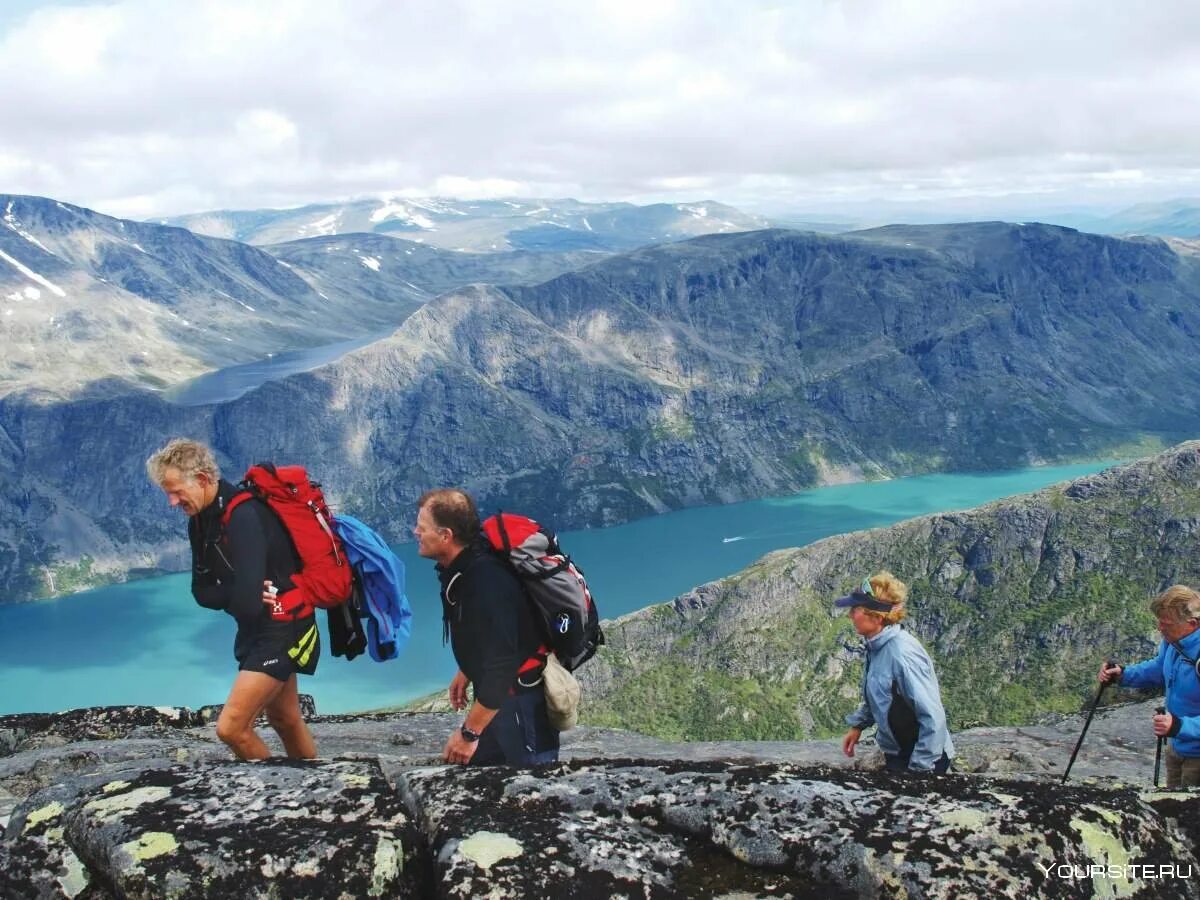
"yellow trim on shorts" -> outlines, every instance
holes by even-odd
[[[318,633],[317,626],[314,622],[295,646],[288,650],[288,655],[300,666],[306,666],[315,646]]]

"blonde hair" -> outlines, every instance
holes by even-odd
[[[863,608],[864,613],[882,621],[884,625],[897,624],[905,618],[906,614],[905,604],[909,590],[906,585],[890,572],[883,570],[868,578],[874,598],[882,602],[892,604],[894,608],[886,613],[878,612]]]
[[[186,481],[193,482],[198,474],[204,472],[214,483],[220,479],[220,470],[213,453],[208,446],[198,441],[184,438],[174,438],[146,460],[146,468],[149,478],[157,485],[161,486],[168,468],[175,468]]]
[[[1158,618],[1181,624],[1192,618],[1200,618],[1200,593],[1184,585],[1173,585],[1153,600],[1150,605],[1151,612]]]

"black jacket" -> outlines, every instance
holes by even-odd
[[[473,685],[476,699],[487,708],[498,709],[508,697],[522,663],[535,655],[542,642],[532,613],[519,580],[491,551],[483,538],[466,548],[447,567],[437,566],[437,573],[442,586],[443,620],[447,626],[454,656],[459,667]]]
[[[221,479],[215,501],[188,521],[188,532],[193,558],[192,593],[199,605],[229,613],[239,623],[233,653],[240,662],[260,641],[277,641],[282,645],[290,643],[312,623],[311,615],[295,622],[275,622],[262,601],[263,581],[272,580],[282,594],[293,587],[291,576],[300,570],[299,561],[290,539],[278,517],[261,501],[254,499],[242,503],[235,508],[226,529],[222,528],[221,520],[228,503],[239,492],[235,486]]]

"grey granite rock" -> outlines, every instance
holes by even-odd
[[[336,760],[315,762],[276,761],[264,766],[221,762],[146,771],[133,780],[111,782],[79,799],[65,815],[65,836],[82,860],[122,897],[368,897],[413,896],[424,879],[422,841],[378,766],[364,761]]]
[[[1135,791],[1072,787],[1050,792],[1038,783],[947,777],[915,778],[780,765],[732,766],[722,763],[645,763],[612,761],[571,764],[497,779],[493,773],[442,769],[411,772],[405,779],[406,796],[422,813],[436,859],[440,896],[621,896],[688,897],[701,885],[709,897],[723,890],[759,896],[904,896],[911,897],[1012,896],[1030,889],[1039,896],[1079,897],[1077,882],[1046,871],[1060,865],[1094,861],[1122,865],[1143,861],[1192,863],[1192,850],[1184,837],[1153,814]],[[1164,888],[1157,880],[1133,878],[1122,882],[1130,896],[1198,896],[1200,885],[1182,878]],[[721,884],[697,884],[698,869]]]
[[[638,735],[583,726],[563,734],[563,763],[524,772],[505,768],[465,769],[440,764],[440,749],[460,717],[433,712],[317,717],[310,723],[324,757],[317,761],[233,762],[208,724],[164,727],[147,737],[147,721],[184,722],[168,710],[81,711],[38,720],[66,743],[52,748],[32,732],[0,765],[0,812],[7,824],[0,845],[0,897],[60,898],[163,897],[649,897],[654,898],[1084,896],[1191,897],[1200,893],[1196,793],[1150,790],[1153,744],[1147,724],[1151,702],[1104,709],[1096,715],[1068,785],[1058,783],[1083,719],[1075,716],[1018,729],[978,728],[957,734],[959,775],[907,777],[881,772],[867,740],[854,761],[842,757],[837,741],[670,743]],[[66,737],[79,723],[104,719],[105,738]]]

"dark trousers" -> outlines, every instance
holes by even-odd
[[[912,749],[904,754],[885,754],[885,765],[887,770],[900,772],[907,771],[911,757]],[[944,752],[931,770],[936,774],[946,774],[951,768],[951,759]]]
[[[509,696],[482,734],[470,764],[480,766],[493,765],[529,766],[557,762],[559,747],[559,732],[552,727],[547,716],[544,691],[540,683],[533,689],[521,690]]]
[[[1167,740],[1164,755],[1166,782],[1166,787],[1170,789],[1200,786],[1200,758],[1180,756]]]

